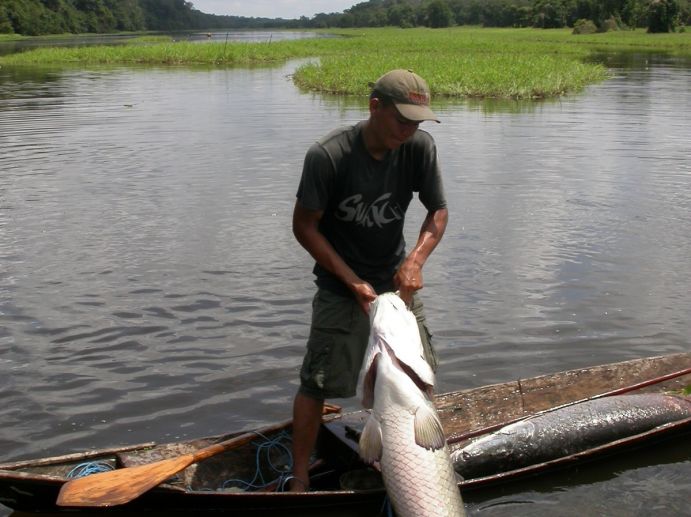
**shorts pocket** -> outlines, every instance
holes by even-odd
[[[312,331],[316,330],[327,333],[332,332],[349,332],[352,326],[353,312],[353,308],[354,304],[352,300],[332,294],[326,291],[319,290],[315,296],[312,303]]]
[[[307,345],[307,351],[301,370],[301,389],[315,397],[324,398],[347,398],[355,395],[359,371],[367,344],[369,332],[369,317],[360,310],[355,300],[319,290],[313,301],[313,312],[312,325]]]

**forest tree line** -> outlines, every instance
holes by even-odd
[[[358,3],[340,13],[320,13],[310,18],[306,17],[291,20],[217,15],[202,13],[186,0],[0,0],[0,33],[13,33],[27,35],[74,33],[104,33],[122,31],[169,31],[182,30],[264,28],[339,28],[396,26],[405,28],[419,26],[438,28],[460,25],[477,25],[489,27],[526,27],[555,28],[581,26],[586,22],[596,30],[647,27],[650,32],[667,32],[686,27],[691,21],[691,0],[374,0]]]
[[[574,27],[579,20],[589,20],[600,30],[611,28],[634,28],[654,26],[652,32],[665,32],[687,25],[691,19],[691,0],[371,0],[356,5],[340,14],[318,14],[311,21],[314,26],[358,27],[391,25],[405,27],[419,26],[440,27],[459,25],[476,25],[488,27],[528,27],[551,28]],[[660,30],[660,19],[666,28]]]
[[[281,19],[250,18],[235,16],[221,16],[203,13],[195,8],[192,2],[181,0],[0,0],[0,33],[13,33],[32,36],[36,35],[74,33],[106,33],[122,31],[177,31],[219,28],[287,27],[290,21]]]

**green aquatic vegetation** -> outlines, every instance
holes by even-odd
[[[357,51],[347,51],[321,55],[319,62],[311,62],[299,67],[294,74],[295,83],[304,89],[334,93],[365,94],[368,90],[368,83],[391,68],[411,68],[428,80],[434,97],[484,97],[525,99],[557,96],[605,79],[608,73],[604,66],[586,61],[589,51],[580,47],[567,46],[560,50],[551,42],[535,38],[537,30],[465,29],[457,28],[445,30],[419,29],[414,30],[382,29],[359,31],[340,31],[342,35],[350,36],[348,46],[358,45]]]
[[[294,75],[295,84],[305,89],[335,93],[367,94],[368,90],[368,79],[375,78],[391,68],[411,68],[428,80],[434,97],[502,97],[520,99],[554,96],[581,89],[588,84],[607,78],[607,70],[602,65],[590,65],[574,60],[565,61],[554,56],[530,56],[516,57],[500,54],[469,54],[465,55],[441,55],[432,60],[427,56],[407,56],[392,60],[385,57],[375,59],[371,56],[334,56],[321,59],[319,63],[308,63],[298,68]]]
[[[637,51],[666,52],[691,56],[691,33],[650,35],[642,31],[625,31],[588,35],[572,35],[571,30],[505,29],[485,29],[474,27],[458,27],[447,29],[408,29],[390,28],[338,30],[329,32],[340,37],[252,43],[238,42],[151,42],[139,40],[130,45],[71,48],[47,48],[0,57],[0,65],[71,64],[81,66],[108,64],[248,66],[285,63],[289,59],[310,58],[295,71],[293,78],[298,87],[311,91],[359,95],[368,92],[368,83],[392,68],[411,68],[427,79],[435,96],[454,98],[461,97],[482,97],[524,99],[552,97],[575,91],[607,78],[607,69],[590,57],[600,52]]]
[[[246,65],[270,62],[281,62],[294,57],[304,57],[312,54],[306,49],[297,52],[289,46],[276,43],[271,45],[258,43],[197,43],[186,41],[175,42],[171,41],[148,44],[136,44],[141,42],[134,41],[133,44],[109,46],[99,45],[76,47],[49,47],[0,57],[0,65],[77,64],[87,66],[106,64],[194,65],[199,64],[224,65]]]
[[[22,36],[14,34],[0,34],[0,42],[7,41],[15,41],[23,39],[27,39],[27,37]]]

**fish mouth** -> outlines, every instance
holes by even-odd
[[[424,382],[416,372],[416,371],[404,362],[400,361],[391,347],[385,340],[383,340],[384,348],[388,354],[394,367],[399,369],[410,378],[420,391],[426,395],[429,400],[433,400],[434,391],[434,387]],[[374,371],[373,374],[373,380],[376,384],[376,363],[378,357],[373,362]]]

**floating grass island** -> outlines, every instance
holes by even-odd
[[[290,59],[317,58],[299,66],[292,77],[300,88],[312,91],[356,95],[367,94],[369,82],[391,68],[411,68],[428,80],[434,96],[455,98],[466,97],[529,99],[553,97],[576,91],[607,78],[607,68],[593,60],[590,56],[603,51],[663,52],[691,56],[691,33],[650,35],[640,30],[588,35],[573,35],[570,30],[512,29],[489,29],[473,27],[458,27],[446,29],[407,29],[387,28],[328,31],[341,37],[252,43],[238,42],[208,42],[204,43],[136,40],[128,45],[46,48],[0,57],[0,66],[19,65],[75,65],[85,67],[96,65],[176,65],[249,66],[283,63]]]

